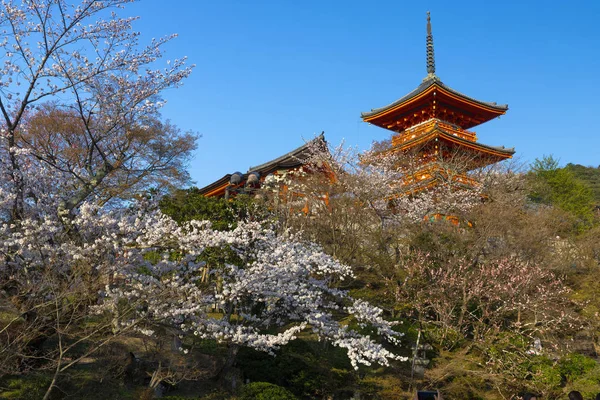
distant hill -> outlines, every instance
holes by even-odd
[[[590,187],[593,192],[596,204],[600,205],[600,166],[596,167],[588,167],[577,164],[568,163],[565,168],[573,172],[574,175],[579,179],[583,181]]]

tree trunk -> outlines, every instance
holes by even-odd
[[[226,387],[231,390],[236,390],[239,383],[235,372],[233,367],[235,364],[236,358],[239,351],[239,345],[235,344],[229,344],[228,349],[227,357],[223,366],[219,374],[219,381]]]
[[[84,202],[113,170],[114,169],[110,164],[106,163],[103,167],[96,171],[94,177],[80,188],[76,193],[67,200],[63,202],[59,205],[59,215],[65,219],[73,217],[73,211]]]
[[[14,185],[15,197],[11,212],[11,221],[22,221],[24,214],[24,185],[22,173],[15,150],[16,141],[15,140],[15,130],[10,128],[8,138],[9,150],[9,154],[11,169],[12,180]]]
[[[467,310],[468,299],[467,294],[467,289],[466,284],[467,286],[466,280],[463,284],[462,291],[462,302],[459,316],[458,323],[457,324],[459,329],[462,329],[462,325],[464,321],[464,318],[466,314]]]
[[[57,378],[60,372],[61,368],[62,355],[62,351],[61,350],[61,355],[59,356],[59,360],[58,360],[56,369],[51,382],[42,400],[48,400],[52,391],[56,384]]]

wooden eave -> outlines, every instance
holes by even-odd
[[[200,194],[207,197],[216,197],[214,196],[220,197],[225,195],[225,190],[229,184],[230,179],[232,174],[227,174],[218,180],[202,188],[198,189],[199,193]]]
[[[490,120],[506,113],[508,106],[479,101],[464,95],[448,87],[438,80],[433,79],[428,82],[424,82],[419,88],[397,101],[387,106],[361,114],[364,121],[394,131],[399,132],[424,120],[437,117],[446,119],[440,115],[445,112],[456,114],[457,118],[453,122],[464,129],[468,129]]]
[[[467,148],[478,153],[484,153],[502,159],[506,159],[511,158],[515,151],[511,148],[506,149],[501,147],[490,146],[464,139],[449,133],[438,127],[436,127],[429,132],[401,144],[392,149],[393,150],[406,151],[420,145],[423,146],[431,142],[437,138],[447,142],[452,143],[463,148]]]

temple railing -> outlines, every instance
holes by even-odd
[[[437,127],[452,135],[456,136],[469,141],[476,142],[477,137],[475,132],[465,130],[447,122],[434,118],[407,129],[392,138],[392,145],[395,146],[400,145],[406,142],[427,134]]]

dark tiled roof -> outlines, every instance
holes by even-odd
[[[311,154],[311,149],[314,145],[321,146],[326,146],[326,143],[323,132],[318,137],[291,151],[277,158],[262,164],[256,166],[250,167],[246,173],[241,175],[241,181],[247,181],[246,180],[251,172],[259,172],[261,176],[271,173],[279,169],[291,169],[303,165],[310,156]],[[227,174],[218,180],[198,190],[201,194],[205,194],[221,187],[225,187],[229,184],[232,174]]]
[[[220,187],[220,186],[228,184],[230,180],[232,174],[226,174],[226,175],[214,182],[202,188],[198,189],[201,195],[209,192]]]
[[[326,142],[324,138],[324,133],[321,133],[318,137],[291,151],[277,158],[262,164],[248,168],[248,173],[253,172],[258,172],[262,173],[279,168],[291,168],[302,165],[304,164],[311,154],[311,147],[315,145],[322,146],[326,145]]]
[[[500,105],[494,102],[484,102],[465,95],[457,91],[442,83],[437,76],[433,74],[429,74],[417,88],[398,100],[386,106],[374,109],[368,112],[362,112],[360,117],[365,118],[373,116],[381,112],[394,107],[424,92],[432,86],[437,85],[447,91],[472,102],[473,102],[502,111],[508,110],[508,105],[504,104]]]

